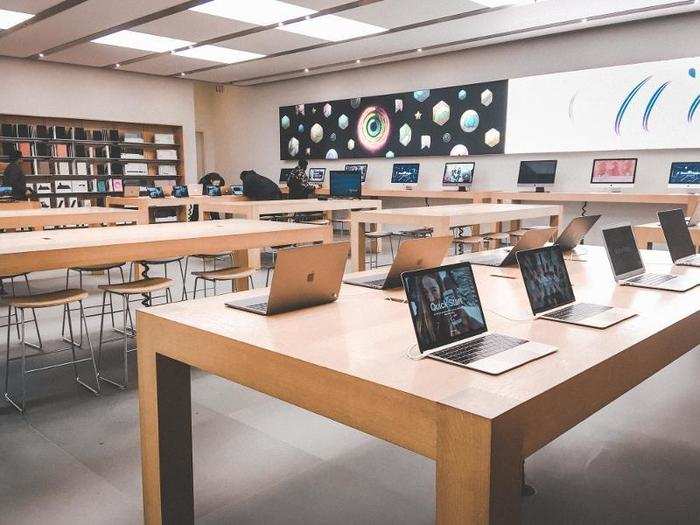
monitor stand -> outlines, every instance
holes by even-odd
[[[413,186],[409,185],[407,185],[403,188],[408,191],[412,191],[414,189]]]
[[[544,186],[536,186],[534,191],[537,193],[545,193],[546,191]]]
[[[609,187],[610,193],[622,193],[622,188],[616,187],[611,187],[610,189]]]
[[[470,187],[468,186],[458,186],[458,191],[462,192],[466,192],[470,191]]]

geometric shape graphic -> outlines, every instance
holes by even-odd
[[[377,106],[369,106],[363,111],[358,120],[357,127],[357,137],[361,146],[369,152],[375,153],[382,149],[386,144],[390,135],[391,125],[389,116],[384,108]]]
[[[304,104],[300,104],[295,106],[295,111],[297,115],[305,116],[305,106]]]
[[[431,145],[431,136],[429,135],[422,135],[421,138],[421,150],[424,149],[430,149]]]
[[[460,126],[463,131],[467,133],[470,133],[474,131],[478,128],[480,119],[478,113],[475,111],[470,109],[463,113],[460,119]]]
[[[310,131],[310,137],[313,142],[318,144],[323,138],[324,132],[323,133],[323,128],[320,124],[316,123],[312,126],[312,127]]]
[[[494,96],[492,91],[488,89],[487,89],[481,93],[481,101],[482,105],[489,107],[493,102]]]
[[[469,154],[466,146],[462,144],[457,144],[459,145],[454,146],[450,152],[450,156],[466,156]]]
[[[332,107],[329,103],[325,104],[323,109],[323,113],[326,118],[330,117],[332,113]]]
[[[688,113],[687,118],[688,123],[691,123],[693,120],[698,107],[700,107],[700,95],[698,95],[693,101],[690,106]]]
[[[485,144],[492,148],[499,144],[501,139],[501,135],[499,131],[493,128],[485,133],[484,140]]]
[[[412,132],[411,127],[407,124],[403,124],[399,131],[399,141],[405,148],[411,142],[412,136]]]
[[[293,157],[297,156],[299,152],[299,141],[296,137],[292,137],[289,141],[288,146],[288,150],[290,155]]]
[[[430,90],[416,90],[418,91],[414,91],[413,96],[416,101],[420,103],[424,102],[430,95]]]
[[[395,157],[395,155],[393,151],[388,151],[385,156],[390,159]]]
[[[286,115],[282,117],[281,121],[281,125],[283,129],[287,129],[290,127],[291,123],[290,118]]]
[[[401,99],[396,99],[395,102],[395,113],[397,113],[403,111],[404,106],[403,104],[403,100]]]
[[[345,130],[349,125],[349,119],[347,115],[343,114],[339,117],[338,121],[338,125],[341,130]]]
[[[419,111],[418,110],[415,114],[415,119],[417,120],[421,120],[422,116],[422,113]]]
[[[336,134],[337,133],[331,133],[330,137],[329,137],[331,141],[335,142],[337,137]]]
[[[449,133],[444,133],[442,137],[442,141],[445,143],[449,143],[452,139],[452,137],[450,133],[448,132]]]
[[[350,151],[354,150],[355,146],[355,142],[353,139],[349,139],[347,143],[347,147]]]
[[[688,72],[689,76],[692,78],[696,78],[697,76],[697,72],[696,68],[690,68]]]
[[[328,160],[337,160],[338,158],[338,154],[336,150],[334,149],[329,149],[325,157]]]
[[[300,123],[297,129],[298,133],[303,134],[305,129],[304,125]]]
[[[466,99],[467,95],[467,94],[466,90],[463,89],[459,91],[458,95],[458,99],[462,101]]]
[[[444,101],[439,101],[433,108],[433,120],[438,126],[442,126],[448,122],[450,118],[450,108],[448,104]]]
[[[361,98],[353,98],[350,103],[351,107],[354,109],[360,108],[359,107],[361,103]]]

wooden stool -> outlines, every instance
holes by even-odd
[[[6,280],[10,279],[10,297],[13,298],[17,296],[16,292],[14,279],[20,277],[24,278],[27,291],[27,295],[31,296],[33,295],[31,289],[28,278],[28,274],[24,273],[25,274],[19,274],[0,276],[0,283]],[[26,322],[34,323],[37,339],[37,344],[26,342],[27,346],[40,350],[42,347],[41,337],[34,310],[32,310],[32,319]],[[20,332],[19,323],[17,323],[16,313],[11,317],[14,317],[17,331],[17,337],[20,338]],[[3,306],[7,305],[6,301]],[[3,328],[6,325],[2,325]]]
[[[128,338],[136,336],[129,308],[129,295],[146,295],[150,306],[151,296],[153,292],[164,290],[167,302],[172,302],[172,297],[169,289],[173,282],[172,279],[161,277],[138,280],[115,285],[101,285],[97,288],[103,291],[98,356],[99,379],[124,390],[128,385],[128,367],[127,354],[136,349],[128,350]],[[101,369],[103,343],[115,341],[123,339],[123,384],[104,376]],[[107,294],[114,294],[122,297],[123,311],[122,338],[103,339],[104,318]],[[129,320],[130,328],[126,325]]]
[[[224,252],[226,253],[208,254],[196,254],[185,257],[185,276],[188,275],[189,264],[190,258],[198,259],[201,261],[204,271],[207,271],[207,263],[211,263],[213,267],[213,271],[217,269],[217,262],[227,258],[231,259],[231,264],[234,264],[232,252]],[[182,299],[184,300],[188,298],[183,287],[183,292]],[[216,294],[216,281],[214,284],[214,294]]]
[[[390,247],[392,259],[392,263],[395,257],[393,245],[393,236],[396,235],[392,232],[366,232],[365,235],[366,238],[375,243],[374,258],[375,261],[374,268],[378,268],[378,258],[379,254],[378,245],[378,241],[381,239],[388,239]],[[372,267],[372,252],[370,252],[369,262],[370,270]]]
[[[163,266],[163,274],[164,278],[168,279],[168,265],[172,263],[178,263],[182,282],[183,289],[182,298],[183,300],[187,299],[186,280],[187,275],[183,263],[184,257],[175,257],[177,258],[158,260],[150,260],[138,261],[138,263],[144,267],[144,271],[141,276],[133,276],[133,264],[132,264],[129,275],[129,281],[136,282],[139,280],[144,280],[152,278],[148,275],[149,267],[152,266]]]
[[[197,288],[198,288],[197,284],[200,279],[206,282],[231,281],[232,292],[236,292],[236,288],[235,281],[239,279],[248,279],[252,288],[254,288],[253,276],[256,270],[251,268],[240,268],[232,267],[213,271],[191,272],[195,277],[195,282],[194,287],[193,298],[196,298]],[[204,289],[204,296],[207,297],[206,283]]]
[[[496,243],[496,247],[498,247],[498,244],[501,243],[508,245],[510,244],[510,232],[493,232],[491,233],[487,233],[482,236],[484,240],[489,241],[493,241]]]
[[[26,378],[27,374],[69,365],[73,367],[76,382],[94,394],[99,396],[99,376],[93,348],[87,332],[87,321],[84,313],[83,300],[88,297],[88,293],[80,289],[69,289],[60,291],[12,298],[8,299],[8,315],[5,382],[4,391],[5,399],[17,409],[20,413],[24,412],[26,405]],[[32,356],[27,356],[27,348],[25,324],[25,309],[33,310],[46,308],[62,306],[67,315],[70,338],[70,347],[56,350],[51,353],[72,350],[72,359],[67,362],[31,369],[27,369],[27,358],[36,357],[45,353]],[[90,358],[77,359],[70,310],[70,304],[78,301],[81,320],[81,325],[84,325],[90,352]],[[9,375],[10,361],[21,360],[22,388],[21,401],[17,401],[9,394]],[[21,328],[20,343],[22,350],[22,357],[10,358],[11,309],[15,309],[15,317],[18,321]],[[83,382],[78,373],[77,364],[91,360],[95,379],[96,388],[94,388]]]

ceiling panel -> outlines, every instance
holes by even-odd
[[[377,3],[367,5],[341,14],[340,16],[363,22],[388,28],[393,28],[426,21],[484,8],[484,6],[471,1],[461,0],[432,0],[428,3],[424,0],[384,0]]]
[[[335,7],[343,4],[351,0],[286,0],[290,3],[300,6],[312,9],[317,10],[317,11],[334,7]]]
[[[0,0],[0,9],[10,10],[15,11],[33,14],[36,14],[53,6],[60,3],[63,0]]]
[[[83,3],[49,18],[36,23],[0,39],[0,54],[23,57],[29,56],[45,50],[160,10],[179,4],[183,0],[120,0],[116,2],[101,0],[89,0]]]
[[[210,66],[216,63],[170,54],[162,54],[152,59],[125,65],[122,69],[126,71],[131,71],[147,73],[159,75],[174,75],[189,70]]]
[[[224,35],[233,33],[256,27],[255,25],[192,11],[185,11],[133,28],[137,31],[195,42],[199,42]]]
[[[85,43],[51,55],[45,60],[60,62],[91,66],[99,67],[108,65],[135,58],[143,55],[143,51],[98,44],[92,43]]]
[[[256,33],[218,43],[218,45],[235,49],[263,54],[267,55],[292,49],[296,49],[319,44],[324,43],[324,40],[279,30],[274,30]]]

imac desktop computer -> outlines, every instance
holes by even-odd
[[[457,186],[459,191],[468,191],[473,181],[474,172],[475,166],[475,162],[469,162],[459,163],[455,162],[445,164],[442,182],[443,186]]]
[[[624,159],[596,159],[593,163],[591,178],[591,186],[597,188],[607,188],[611,191],[615,192],[619,192],[626,187],[632,187],[635,182],[637,162],[637,158],[626,158]]]
[[[338,199],[361,199],[361,174],[357,171],[333,170],[329,172],[330,184],[330,197]]]
[[[325,179],[326,168],[310,168],[308,172],[308,177],[310,183],[319,185],[323,183]]]
[[[557,164],[557,160],[539,160],[535,161],[521,161],[519,171],[518,180],[517,185],[523,187],[534,187],[534,192],[545,192],[545,187],[553,185],[555,179]]]
[[[344,168],[346,172],[347,171],[359,171],[361,174],[361,182],[364,183],[366,182],[366,177],[368,168],[368,164],[346,164]]]
[[[700,192],[700,162],[673,162],[671,166],[668,184],[668,187],[672,189],[686,189],[690,193],[695,193]]]
[[[286,184],[288,181],[292,172],[293,172],[294,168],[282,168],[280,172],[280,180],[279,178],[280,185],[282,184]]]
[[[420,165],[417,163],[397,163],[393,165],[391,184],[402,184],[408,190],[412,190],[418,182],[419,171]]]

